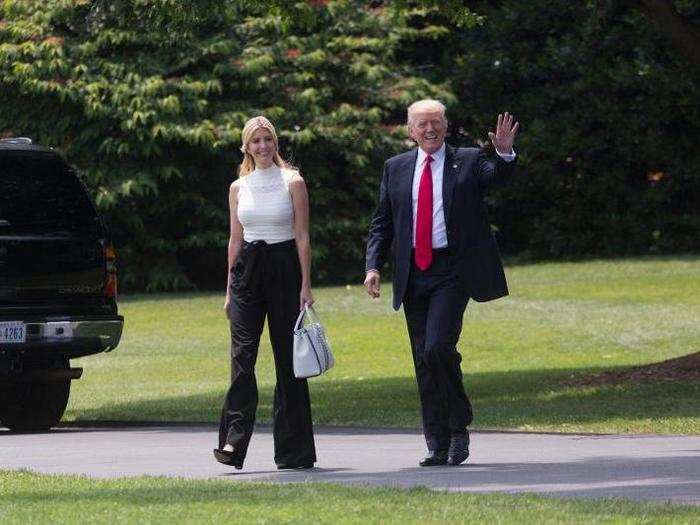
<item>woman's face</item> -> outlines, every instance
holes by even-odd
[[[270,167],[273,163],[274,156],[276,152],[276,148],[273,136],[269,130],[264,128],[258,128],[252,135],[247,147],[248,153],[253,157],[256,167],[264,169]]]

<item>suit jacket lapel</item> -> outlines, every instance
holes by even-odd
[[[443,171],[443,195],[443,208],[445,219],[445,224],[448,225],[449,221],[453,195],[458,173],[460,161],[455,154],[455,149],[448,145],[446,147]]]
[[[401,173],[400,182],[400,188],[401,198],[404,199],[405,206],[401,206],[404,211],[402,218],[405,224],[411,225],[411,228],[405,228],[402,230],[409,235],[408,239],[409,247],[412,246],[413,224],[413,199],[412,195],[413,189],[413,181],[418,152],[417,148],[407,157],[402,166],[399,167],[399,173]]]

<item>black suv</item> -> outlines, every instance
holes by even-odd
[[[0,139],[0,423],[14,431],[47,430],[58,423],[67,405],[71,381],[81,376],[82,368],[70,368],[69,359],[114,349],[119,344],[124,318],[117,313],[115,252],[109,241],[105,226],[86,190],[74,171],[54,150],[32,144],[31,139]]]

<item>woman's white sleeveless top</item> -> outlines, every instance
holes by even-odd
[[[289,183],[296,172],[275,166],[265,169],[256,169],[248,175],[239,178],[239,186],[237,212],[239,220],[243,228],[244,240],[248,242],[262,240],[268,243],[276,243],[286,241],[294,238],[294,214],[291,196],[289,189]]]

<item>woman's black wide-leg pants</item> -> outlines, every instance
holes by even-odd
[[[244,242],[239,255],[231,270],[231,352],[232,356],[231,383],[222,411],[219,436],[219,449],[230,443],[234,448],[234,457],[243,461],[252,435],[258,401],[258,390],[254,371],[260,339],[266,314],[275,363],[276,379],[273,406],[273,433],[276,465],[292,466],[313,463],[316,458],[307,380],[295,378],[293,372],[293,328],[299,312],[299,296],[301,284],[301,272],[294,240],[270,244],[263,241]]]

